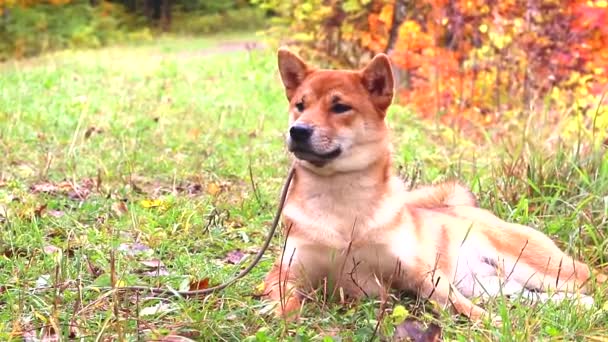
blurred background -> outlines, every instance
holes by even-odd
[[[326,305],[325,297],[307,303],[304,324],[291,327],[267,316],[271,309],[253,293],[283,246],[278,240],[253,273],[227,290],[200,300],[162,300],[152,296],[120,296],[113,289],[124,284],[195,290],[225,282],[250,260],[265,237],[289,163],[284,143],[287,103],[277,70],[276,47],[286,45],[316,66],[357,68],[381,51],[391,56],[397,80],[397,96],[387,118],[393,133],[395,167],[410,187],[455,178],[470,186],[482,205],[506,220],[538,227],[572,255],[606,270],[608,235],[608,1],[510,0],[442,0],[420,1],[367,0],[0,0],[0,340],[55,341],[60,334],[71,339],[189,341],[161,336],[176,334],[202,340],[247,341],[282,341],[295,334],[300,341],[332,340],[329,335],[356,341],[399,335],[397,326],[409,314],[426,323],[439,322],[446,340],[607,340],[608,305],[602,288],[595,294],[597,311],[582,311],[574,304],[497,306],[506,325],[499,329],[471,325],[448,315],[434,316],[418,301],[396,301],[407,314],[396,321],[394,306],[370,300],[349,307]]]
[[[59,49],[94,48],[118,42],[152,40],[164,34],[191,35],[206,35],[230,32],[257,32],[269,45],[288,44],[305,57],[325,66],[356,67],[377,52],[389,52],[398,73],[399,102],[407,103],[420,116],[435,119],[469,131],[474,136],[479,130],[474,128],[522,116],[531,109],[541,110],[557,123],[563,116],[579,115],[588,129],[604,131],[608,125],[608,119],[602,114],[606,104],[602,99],[607,89],[608,67],[608,1],[510,0],[505,1],[475,0],[446,1],[342,0],[123,0],[0,0],[0,60],[28,57]]]

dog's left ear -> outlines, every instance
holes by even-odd
[[[374,103],[378,109],[385,111],[391,103],[392,101],[394,89],[394,80],[390,60],[386,54],[380,53],[375,56],[368,64],[367,66],[360,71],[363,84],[370,94]]]

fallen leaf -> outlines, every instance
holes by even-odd
[[[123,252],[129,255],[133,256],[139,254],[147,253],[151,253],[153,252],[151,248],[143,244],[139,243],[121,243],[118,248],[118,251]]]
[[[43,331],[42,338],[41,336],[40,342],[56,342],[60,341],[60,340],[55,330],[52,326],[46,326]]]
[[[148,271],[146,271],[140,274],[147,276],[154,277],[167,276],[172,275],[164,268],[159,268],[159,269]]]
[[[8,216],[8,213],[9,211],[7,206],[1,203],[0,204],[0,223],[5,221]]]
[[[47,246],[43,247],[43,251],[46,255],[47,254],[61,253],[61,249],[53,245],[45,245]]]
[[[56,184],[50,182],[46,182],[35,184],[30,186],[30,190],[34,193],[46,193],[50,194],[61,193],[67,195],[71,199],[78,200],[82,200],[86,199],[91,192],[95,184],[95,181],[87,178],[82,180],[80,184],[76,184],[69,181],[63,181]]]
[[[168,205],[163,201],[159,199],[155,199],[153,200],[145,199],[147,200],[142,200],[140,203],[143,208],[157,208],[166,209]]]
[[[103,270],[99,267],[95,265],[91,262],[89,258],[86,258],[87,265],[87,269],[91,275],[93,275],[94,278],[96,278],[102,274]]]
[[[124,215],[128,212],[128,209],[124,201],[119,201],[114,203],[111,206],[112,211],[116,214],[116,216],[120,217]]]
[[[216,183],[212,183],[209,183],[207,187],[207,193],[213,196],[216,196],[221,190],[220,186]]]
[[[161,260],[156,259],[152,259],[150,260],[146,260],[140,261],[141,264],[149,268],[159,268],[164,267],[164,265]]]
[[[35,284],[36,284],[36,288],[43,288],[48,286],[50,282],[51,278],[52,277],[48,274],[46,274],[38,277]]]
[[[187,190],[188,194],[193,195],[200,193],[202,191],[202,187],[200,184],[196,183],[192,184],[190,184],[187,186]]]
[[[34,210],[34,213],[36,217],[41,217],[46,209],[47,208],[47,204],[43,204],[39,206]]]
[[[62,211],[58,210],[49,210],[48,213],[50,216],[58,218],[63,216],[66,214]]]
[[[51,245],[46,245],[48,246],[43,247],[43,252],[48,255],[50,255],[52,256],[54,261],[57,262],[59,262],[61,260],[62,256],[62,250],[59,248],[55,246]]]
[[[194,342],[194,340],[190,339],[189,338],[177,335],[168,335],[163,337],[159,340],[157,341],[164,342]]]
[[[166,303],[160,302],[155,305],[147,307],[142,309],[139,313],[140,316],[146,316],[153,315],[161,313],[165,313],[173,311],[175,311],[177,308],[173,305],[170,303]]]
[[[229,263],[233,264],[237,264],[244,258],[245,254],[241,251],[238,249],[230,252],[229,252],[224,260]]]
[[[63,181],[56,184],[57,189],[58,189],[62,191],[67,192],[71,191],[75,189],[75,187],[71,182],[67,181]]]
[[[190,282],[189,291],[194,291],[207,289],[209,286],[209,278],[204,278],[204,279],[196,281],[192,281]]]
[[[31,186],[30,185],[30,190],[34,193],[53,193],[57,191],[58,190],[57,186],[51,183],[45,182],[43,183],[35,184]]]
[[[427,329],[425,329],[423,324],[419,321],[411,318],[408,318],[400,324],[396,326],[395,332],[393,336],[393,341],[403,341],[426,342],[432,342],[441,341],[441,328],[435,324],[431,323]]]

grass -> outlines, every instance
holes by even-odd
[[[527,306],[496,300],[489,309],[502,313],[505,328],[471,324],[444,311],[434,315],[430,305],[405,297],[395,297],[385,304],[373,299],[345,305],[318,300],[308,303],[300,323],[285,323],[266,314],[267,304],[256,297],[257,288],[281,247],[278,236],[260,265],[242,281],[220,293],[199,299],[165,299],[150,295],[124,295],[103,288],[112,284],[145,285],[187,289],[190,283],[218,284],[229,279],[250,261],[265,237],[289,162],[282,139],[287,121],[286,101],[278,78],[273,51],[207,51],[218,43],[216,38],[168,38],[149,44],[108,48],[96,51],[65,52],[0,65],[0,232],[0,340],[11,340],[47,336],[93,340],[150,340],[173,334],[197,340],[258,341],[293,340],[368,340],[373,337],[390,337],[394,330],[393,307],[402,305],[425,324],[438,323],[446,339],[477,340],[584,339],[608,334],[606,297],[600,290],[594,295],[597,305],[588,312],[570,303]],[[431,182],[457,176],[473,188],[484,206],[511,221],[533,225],[551,235],[565,250],[597,266],[605,262],[608,203],[608,159],[601,149],[575,154],[566,142],[548,151],[538,144],[538,135],[519,136],[509,149],[506,144],[474,144],[457,138],[446,128],[419,123],[405,107],[393,106],[389,117],[396,141],[396,165],[412,183]]]

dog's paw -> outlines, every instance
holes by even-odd
[[[301,304],[300,300],[296,296],[292,296],[281,301],[273,303],[276,305],[275,308],[274,313],[277,318],[284,319],[290,321],[295,321],[299,319],[299,316]]]

